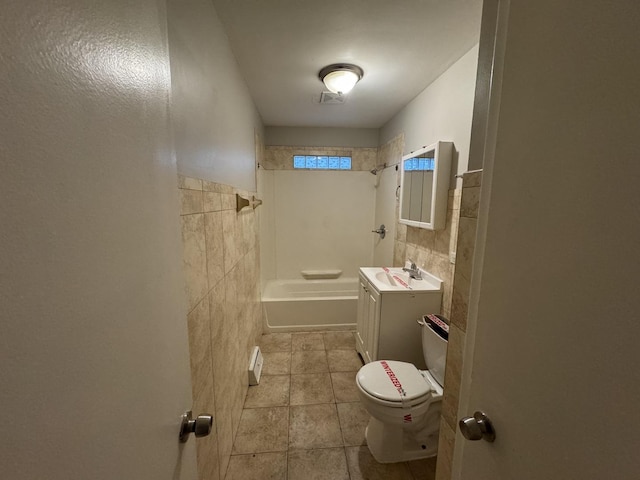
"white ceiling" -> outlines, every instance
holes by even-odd
[[[478,42],[482,0],[213,0],[217,12],[227,32],[231,46],[265,126],[342,127],[380,128],[427,86]],[[364,76],[342,105],[323,105],[318,103],[323,86],[318,77],[319,70],[326,65],[339,62],[358,64],[364,71]]]

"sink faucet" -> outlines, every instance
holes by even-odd
[[[409,273],[410,278],[416,279],[417,280],[421,280],[421,273],[416,264],[410,259],[409,258],[409,262],[411,262],[410,268],[403,267],[403,271]]]

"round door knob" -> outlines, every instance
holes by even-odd
[[[461,432],[466,439],[474,441],[483,439],[483,434],[478,423],[474,417],[463,417],[459,422]]]
[[[179,436],[180,442],[185,443],[188,439],[189,435],[192,433],[197,437],[203,437],[208,435],[211,433],[213,422],[213,417],[209,414],[203,414],[193,419],[191,411],[187,411],[182,415]]]
[[[196,437],[201,437],[209,435],[212,429],[213,421],[213,417],[207,414],[203,414],[198,416],[195,420],[195,424],[193,432]]]
[[[464,417],[459,421],[459,425],[461,432],[466,439],[474,441],[483,439],[489,442],[493,442],[495,439],[495,432],[489,418],[481,411],[475,412],[473,417]]]

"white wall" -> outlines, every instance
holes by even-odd
[[[430,145],[438,141],[453,141],[455,148],[451,188],[455,185],[455,174],[467,172],[474,98],[478,51],[478,46],[476,45],[422,92],[385,125],[380,129],[380,144],[384,144],[400,133],[404,133],[405,142],[404,155],[425,146]]]
[[[316,128],[306,127],[265,127],[265,144],[277,146],[286,145],[290,146],[343,147],[369,147],[374,148],[378,146],[379,129],[369,128],[336,128],[320,127]]]
[[[275,219],[274,226],[276,278],[301,278],[299,271],[309,269],[342,269],[343,276],[356,277],[359,266],[372,265],[371,231],[374,224],[375,188],[375,177],[366,171],[335,172],[282,170],[273,172],[274,202]]]
[[[168,4],[172,86],[172,121],[174,129],[178,171],[184,175],[234,186],[244,190],[256,191],[254,131],[262,135],[262,124],[245,82],[240,73],[236,60],[231,51],[227,37],[211,2],[207,0],[169,0]]]

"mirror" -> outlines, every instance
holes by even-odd
[[[402,158],[400,209],[400,223],[416,227],[433,230],[437,230],[445,228],[452,153],[453,147],[452,142],[437,142],[436,144],[417,150]]]

